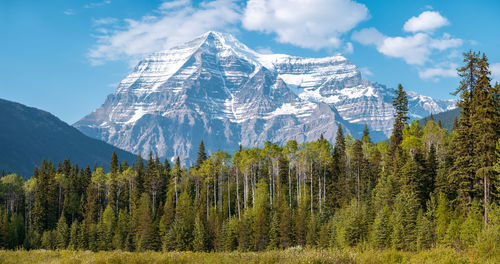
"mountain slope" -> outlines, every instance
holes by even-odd
[[[5,125],[0,130],[0,169],[27,177],[31,177],[34,167],[39,165],[42,159],[51,160],[56,163],[70,157],[71,162],[76,162],[81,166],[94,165],[94,163],[108,165],[113,151],[116,151],[119,159],[134,162],[136,158],[133,154],[119,149],[99,140],[93,139],[86,136],[76,129],[70,126],[49,113],[35,108],[25,106],[21,104],[1,99],[0,100],[0,123]]]
[[[442,127],[447,129],[450,131],[452,130],[454,119],[460,116],[460,111],[459,107],[454,109],[435,114],[433,114],[433,118],[435,122],[437,122],[441,121],[441,123]],[[428,116],[423,119],[419,120],[419,124],[423,124],[428,120],[429,120],[430,116]]]
[[[197,146],[202,138],[209,152],[220,150],[231,152],[237,149],[240,144],[245,147],[262,146],[266,140],[281,144],[293,139],[301,142],[316,139],[322,134],[333,142],[338,123],[342,124],[347,132],[358,138],[366,122],[375,140],[385,139],[392,129],[393,111],[391,102],[393,90],[363,79],[357,67],[341,56],[312,59],[279,54],[263,55],[250,49],[230,35],[216,32],[209,32],[178,47],[155,53],[143,59],[121,83],[113,94],[109,95],[103,105],[73,125],[84,133],[134,153],[146,154],[151,150],[163,157],[171,158],[178,156],[185,160],[195,156]],[[447,102],[440,102],[415,94],[410,94],[410,115],[417,117],[426,113],[443,111],[447,106]]]

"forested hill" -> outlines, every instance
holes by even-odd
[[[443,112],[435,114],[433,116],[434,121],[441,124],[442,127],[447,129],[451,131],[453,127],[454,120],[459,117],[460,113],[459,114],[460,108],[456,108],[454,109]],[[430,119],[430,116],[427,117],[419,121],[419,124],[423,125],[426,121]]]
[[[93,166],[96,161],[98,165],[103,164],[107,165],[110,157],[114,151],[124,160],[131,161],[135,161],[135,155],[117,148],[99,140],[93,139],[86,136],[76,129],[67,124],[48,112],[6,100],[0,99],[0,122],[2,126],[0,130],[0,171],[11,172],[27,177],[31,177],[34,167],[40,164],[41,159],[51,160],[56,163],[68,158],[82,166]]]

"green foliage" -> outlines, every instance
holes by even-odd
[[[63,213],[60,218],[57,224],[57,226],[55,232],[55,244],[56,248],[60,249],[64,249],[67,247],[69,240],[70,235],[70,231]]]

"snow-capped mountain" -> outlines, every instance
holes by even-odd
[[[195,155],[199,142],[203,139],[209,152],[220,150],[231,152],[237,149],[240,144],[245,147],[262,146],[266,140],[282,144],[289,140],[294,139],[300,142],[314,140],[322,134],[333,142],[338,123],[342,124],[348,133],[359,136],[366,122],[375,138],[381,139],[388,135],[392,127],[393,111],[391,103],[393,90],[363,79],[357,67],[341,56],[314,59],[294,57],[287,55],[263,55],[250,49],[230,35],[216,32],[208,32],[193,40],[171,49],[155,53],[141,61],[136,67],[119,85],[116,91],[107,97],[103,105],[73,125],[86,134],[132,152],[144,155],[152,151],[163,157],[172,158],[179,155],[187,163]],[[452,106],[451,102],[434,100],[429,97],[409,93],[410,112],[413,118],[442,111]]]

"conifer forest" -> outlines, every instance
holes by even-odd
[[[236,153],[207,153],[201,140],[196,163],[184,168],[179,157],[173,162],[161,160],[152,152],[147,158],[139,156],[134,164],[120,161],[116,154],[110,157],[109,172],[101,165],[73,164],[69,158],[61,162],[43,160],[33,171],[32,178],[24,179],[15,174],[2,173],[0,180],[0,240],[1,256],[7,257],[9,250],[29,250],[116,251],[131,252],[156,251],[165,253],[191,251],[202,256],[208,252],[250,252],[282,252],[286,250],[354,250],[380,252],[427,252],[431,250],[466,252],[472,249],[493,264],[500,259],[500,85],[491,81],[488,61],[485,54],[471,51],[464,54],[464,60],[458,71],[461,80],[455,92],[460,113],[451,130],[445,129],[430,116],[425,122],[409,121],[407,95],[402,85],[398,86],[392,99],[396,113],[392,135],[388,141],[373,142],[367,127],[361,139],[354,139],[339,126],[334,144],[321,137],[315,141],[302,143],[291,141],[282,146],[268,142],[261,148],[240,148]]]

